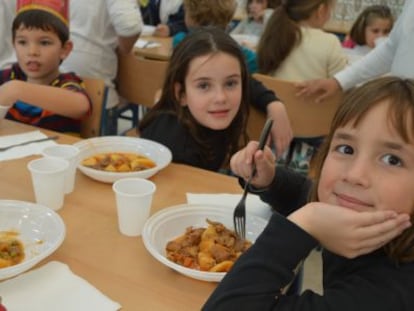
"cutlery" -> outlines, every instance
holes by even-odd
[[[45,138],[32,140],[16,144],[11,145],[4,147],[0,147],[0,152],[2,152],[8,150],[12,148],[29,144],[33,143],[46,141],[51,140],[55,140],[59,138],[59,136],[57,135],[48,137]]]
[[[241,239],[245,239],[245,235],[246,231],[245,229],[246,223],[246,199],[248,191],[249,186],[252,179],[256,174],[256,166],[253,161],[252,168],[252,172],[245,184],[243,194],[241,199],[235,208],[233,216],[234,228],[236,233]],[[259,143],[258,150],[263,150],[265,146],[268,137],[274,120],[268,119],[265,124],[263,128],[259,139]]]

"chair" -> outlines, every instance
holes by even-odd
[[[131,54],[126,55],[122,54],[118,54],[118,67],[117,86],[118,94],[128,101],[128,106],[122,108],[119,112],[119,117],[128,119],[132,121],[132,126],[135,127],[138,120],[138,104],[142,107],[151,108],[155,102],[155,95],[157,91],[162,88],[167,67],[169,62],[144,58]],[[133,118],[123,116],[123,112],[129,109],[133,111]]]
[[[80,135],[82,138],[86,138],[100,136],[102,132],[102,128],[104,123],[103,121],[105,117],[105,107],[108,89],[105,84],[103,80],[99,79],[87,78],[82,78],[84,82],[86,91],[92,103],[92,114],[86,119],[81,122],[81,128]]]
[[[299,97],[296,95],[298,91],[295,85],[295,82],[282,80],[269,76],[261,74],[254,74],[253,77],[264,84],[268,88],[274,91],[277,96],[285,105],[290,121],[294,138],[290,146],[285,165],[289,165],[292,159],[295,147],[298,142],[302,141],[313,144],[315,138],[320,140],[328,134],[333,116],[342,100],[342,95],[340,92],[320,103],[315,103],[316,95],[308,97]],[[262,112],[260,121],[254,121],[260,124],[259,128],[251,130],[259,132],[265,121],[265,117]],[[253,110],[253,117],[258,118],[258,112]],[[313,146],[316,148],[319,146]]]

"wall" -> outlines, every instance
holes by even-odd
[[[365,7],[370,5],[377,4],[388,5],[391,9],[396,19],[401,12],[402,7],[404,3],[404,0],[336,0],[336,6],[332,15],[333,20],[347,21],[351,21],[355,20],[358,15]]]

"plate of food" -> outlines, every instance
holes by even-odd
[[[63,221],[59,215],[49,208],[38,204],[28,202],[9,200],[0,200],[0,280],[12,277],[26,271],[51,254],[60,246],[65,237],[65,226]]]
[[[82,173],[95,180],[107,183],[112,183],[120,179],[132,177],[145,178],[149,178],[167,166],[172,161],[172,155],[170,150],[162,144],[146,139],[135,137],[111,136],[103,136],[82,140],[74,144],[80,151],[78,168]]]
[[[240,240],[233,231],[233,210],[227,206],[194,204],[184,204],[166,208],[152,215],[145,223],[142,234],[144,244],[149,253],[156,259],[165,265],[186,276],[203,281],[219,282],[230,269],[239,256],[251,246],[266,226],[267,220],[248,213],[246,219],[246,240]]]

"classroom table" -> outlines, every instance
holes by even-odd
[[[141,48],[135,47],[134,50],[135,55],[140,56],[151,59],[162,60],[167,61],[170,59],[172,51],[172,37],[165,37],[145,36],[141,36],[140,39],[160,44],[159,46],[155,47],[145,47]]]
[[[121,234],[118,229],[114,194],[110,185],[92,180],[78,171],[76,176],[75,191],[66,196],[63,208],[57,211],[66,224],[66,237],[62,245],[50,256],[35,267],[38,267],[52,260],[62,262],[68,265],[74,273],[85,279],[109,297],[122,305],[122,310],[128,311],[143,310],[165,311],[180,310],[199,310],[217,284],[192,279],[178,273],[160,263],[147,252],[140,237],[128,237]],[[236,178],[184,165],[171,164],[150,179],[158,186],[153,201],[151,214],[166,207],[186,202],[186,192],[223,193],[240,193],[241,191]],[[0,198],[34,202],[34,195],[29,172],[26,167],[27,163],[37,155],[25,158],[0,162],[1,179],[0,184]],[[36,129],[30,126],[6,120],[0,120],[0,135],[16,134]],[[59,133],[58,143],[74,143],[80,139]],[[41,129],[48,136],[56,133]]]

